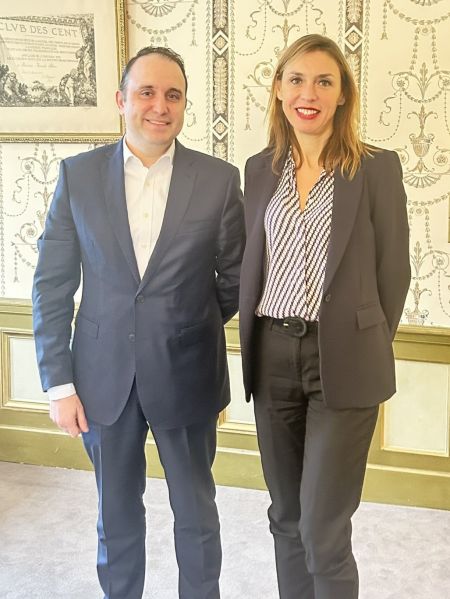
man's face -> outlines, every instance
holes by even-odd
[[[120,113],[124,116],[126,128],[126,140],[131,150],[140,157],[154,161],[166,151],[183,127],[186,98],[185,81],[181,70],[175,62],[163,56],[156,54],[151,54],[137,59],[129,72],[125,92],[117,91],[116,98]]]

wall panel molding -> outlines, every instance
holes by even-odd
[[[0,393],[0,460],[73,468],[90,469],[90,463],[86,456],[80,439],[73,439],[58,430],[49,419],[47,405],[41,404],[11,401],[8,356],[10,340],[15,338],[31,340],[31,303],[21,300],[9,301],[0,299],[0,362],[2,369]],[[383,418],[384,410],[382,406],[370,452],[363,497],[366,501],[372,501],[450,509],[450,457],[393,451],[384,446]],[[265,486],[262,474],[254,423],[229,420],[226,410],[221,416],[218,428],[218,448],[214,471],[217,483],[264,490]],[[450,330],[419,327],[401,327],[394,343],[396,357],[405,360],[450,364]],[[239,356],[238,321],[237,316],[226,325],[227,352],[234,356]],[[150,436],[147,443],[148,475],[161,477],[163,473],[153,440]],[[243,401],[240,396],[232,401]]]
[[[30,401],[25,398],[15,397],[13,393],[13,381],[12,377],[13,371],[12,343],[16,340],[22,341],[26,340],[34,346],[32,332],[29,330],[13,329],[9,330],[4,328],[0,328],[0,353],[1,359],[0,363],[1,369],[1,378],[0,383],[1,387],[0,404],[1,409],[7,409],[22,411],[35,411],[48,413],[48,404],[45,399],[38,397],[34,400]],[[21,369],[20,376],[26,377],[30,375],[25,364],[23,369]],[[35,361],[28,367],[36,369]]]

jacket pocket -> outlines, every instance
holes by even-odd
[[[385,321],[385,316],[381,306],[378,302],[373,304],[367,305],[357,310],[357,320],[359,329],[365,329],[369,327],[374,326],[381,323]]]
[[[76,331],[81,332],[93,338],[98,338],[99,325],[79,314],[77,314],[75,326]]]
[[[181,329],[178,337],[179,343],[183,346],[187,346],[195,344],[207,337],[208,332],[210,328],[210,322],[206,321],[191,326],[185,327]]]

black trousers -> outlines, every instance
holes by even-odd
[[[361,409],[333,410],[324,405],[321,386],[317,327],[311,327],[304,337],[298,337],[298,330],[284,327],[277,321],[264,317],[258,319],[255,342],[257,358],[254,403],[259,445],[264,475],[272,499],[268,514],[274,541],[278,583],[280,599],[356,599],[358,595],[358,574],[351,543],[351,517],[359,505],[369,448],[378,415],[378,406]]]
[[[85,448],[94,466],[99,498],[97,571],[105,599],[141,599],[144,587],[146,522],[143,498],[146,482],[146,462],[144,450],[149,425],[141,408],[134,384],[128,402],[119,419],[109,427],[89,422],[90,431],[82,436]],[[215,500],[215,487],[211,471],[216,449],[216,417],[190,426],[166,430],[151,428],[156,443],[168,486],[170,503],[174,516],[174,530],[176,557],[179,569],[179,599],[220,599],[219,578],[221,567],[221,550],[219,521]]]

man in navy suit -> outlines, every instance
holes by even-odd
[[[175,546],[179,570],[179,597],[183,599],[218,599],[221,556],[219,525],[211,467],[215,456],[217,414],[229,403],[230,395],[223,324],[235,314],[238,304],[238,287],[244,232],[238,169],[220,160],[184,147],[175,139],[183,127],[187,82],[182,59],[170,49],[147,47],[132,58],[125,69],[116,100],[127,127],[122,141],[61,161],[59,180],[39,243],[39,258],[33,286],[34,330],[42,387],[50,393],[50,417],[59,427],[76,437],[81,431],[85,447],[94,466],[99,496],[98,538],[98,575],[105,599],[141,599],[145,572],[145,510],[143,502],[146,468],[144,446],[150,427],[165,472],[174,519]],[[82,296],[70,345],[75,293],[82,276]]]

